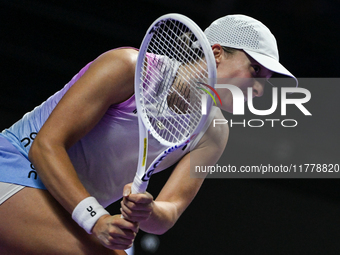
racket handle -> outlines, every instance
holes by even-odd
[[[145,181],[141,180],[141,178],[136,174],[131,188],[131,192],[132,194],[145,193],[148,185],[148,181]]]

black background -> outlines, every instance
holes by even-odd
[[[280,60],[296,77],[338,77],[339,57],[339,2],[335,1],[312,0],[260,1],[239,0],[183,1],[176,0],[104,1],[76,1],[0,0],[0,57],[1,83],[0,102],[0,129],[6,128],[63,86],[86,64],[107,50],[122,46],[133,46],[138,48],[146,30],[153,21],[161,15],[172,12],[184,14],[194,20],[200,27],[205,28],[215,19],[228,14],[246,14],[260,20],[269,27],[276,37],[280,52]],[[340,253],[339,208],[339,179],[207,179],[194,201],[172,229],[160,237],[160,246],[156,254],[336,254]],[[327,108],[325,120],[321,121],[315,117],[305,125],[306,129],[289,133],[289,137],[272,132],[267,135],[261,131],[240,128],[232,130],[227,148],[229,157],[241,161],[265,160],[281,149],[292,150],[295,158],[300,156],[310,163],[339,163],[337,146],[339,139],[337,134],[339,122],[337,111],[337,88],[326,88],[321,86],[313,88],[312,97],[309,107],[315,111],[323,107]],[[152,177],[149,190],[155,197],[171,171],[167,171]],[[144,233],[140,232],[135,243],[136,254],[150,254],[141,249],[139,242]],[[113,213],[118,212],[119,204],[109,208]]]

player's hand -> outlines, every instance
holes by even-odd
[[[110,249],[124,250],[130,248],[132,245],[136,235],[139,229],[139,224],[134,222],[128,221],[120,216],[122,215],[116,215],[112,216],[108,215],[101,216],[93,228],[92,232],[100,241],[104,246]]]
[[[123,194],[123,198],[121,202],[121,212],[124,218],[130,221],[135,222],[140,222],[148,219],[152,213],[154,200],[153,202],[153,197],[150,193],[146,192],[142,194],[131,194],[131,187],[132,183],[131,183],[124,186]]]

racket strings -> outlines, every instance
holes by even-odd
[[[193,127],[187,124],[190,123],[190,115],[187,114],[193,112],[193,107],[188,108],[188,106],[191,106],[188,101],[188,91],[189,91],[187,86],[181,86],[181,88],[175,92],[177,93],[172,92],[170,98],[175,99],[172,103],[168,100],[167,104],[171,111],[177,113],[175,116],[169,116],[172,118],[166,118],[170,122],[164,124],[163,120],[163,125],[159,126],[159,118],[152,120],[154,126],[155,122],[159,128],[169,126],[172,128],[165,130],[169,131],[166,138],[170,136],[175,137],[172,135],[174,132],[174,128],[176,131],[175,136],[182,134],[186,136],[191,132],[193,128],[188,129],[188,127]],[[164,102],[166,101],[162,99],[161,108],[158,108],[158,117],[162,111],[163,113],[166,108]],[[195,118],[195,124],[199,122],[199,118]],[[185,122],[186,126],[185,128],[181,123]],[[162,131],[161,135],[164,136],[165,131]],[[178,118],[178,113],[181,114],[181,118]],[[172,123],[177,123],[176,126]],[[198,107],[195,108],[198,110]],[[192,116],[191,121],[192,123]],[[183,131],[186,130],[186,132]],[[169,95],[168,98],[169,100]]]
[[[200,121],[201,117],[201,100],[202,90],[198,89],[198,82],[207,82],[207,66],[202,49],[190,47],[197,40],[187,27],[180,22],[171,20],[167,20],[161,24],[152,37],[147,50],[149,54],[144,63],[144,70],[148,70],[141,76],[141,89],[144,101],[142,105],[148,117],[150,123],[157,135],[170,142],[180,142],[188,138]]]
[[[190,114],[189,108],[190,102],[190,89],[185,83],[185,82],[178,81],[174,90],[176,90],[167,96],[167,103],[170,109],[177,113],[176,109],[174,109],[174,105],[177,108],[181,109],[181,113],[182,112]]]

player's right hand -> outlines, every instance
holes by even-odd
[[[103,215],[105,216],[100,217],[93,228],[92,232],[100,241],[104,246],[110,249],[115,250],[115,249],[120,250],[124,250],[130,248],[132,245],[136,235],[139,229],[139,224],[137,223],[130,222],[121,217],[121,215],[116,215],[112,216],[108,215]]]

